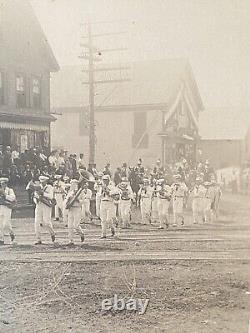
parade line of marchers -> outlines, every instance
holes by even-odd
[[[170,176],[169,171],[160,166],[160,161],[157,161],[157,165],[149,175],[142,165],[142,161],[140,158],[135,168],[128,168],[124,164],[120,179],[116,173],[113,178],[108,165],[102,173],[95,170],[91,173],[84,169],[79,169],[77,175],[72,179],[60,174],[54,174],[52,180],[50,176],[41,175],[37,181],[31,180],[27,187],[35,205],[35,221],[34,225],[36,241],[35,245],[42,244],[41,229],[45,229],[50,235],[53,243],[57,240],[52,221],[52,211],[55,211],[55,220],[62,219],[68,228],[68,238],[69,244],[74,244],[74,236],[79,235],[81,242],[84,242],[84,232],[80,225],[84,221],[93,217],[90,211],[90,203],[94,194],[95,202],[95,215],[101,222],[101,238],[106,239],[108,230],[111,236],[115,236],[118,224],[125,229],[130,227],[131,219],[131,208],[133,204],[140,210],[142,224],[149,224],[154,221],[159,221],[159,229],[168,228],[170,224],[169,211],[171,206],[173,213],[172,227],[182,226],[185,222],[185,216],[184,211],[188,197],[192,196],[193,224],[204,223],[218,218],[218,208],[221,195],[221,189],[214,173],[208,162],[198,164],[193,173],[185,171],[185,162],[176,169],[176,173]],[[16,204],[16,197],[13,189],[8,186],[9,179],[3,176],[0,180],[0,245],[4,244],[4,233],[8,232],[12,243],[17,241],[18,235],[14,234],[11,223],[11,213]]]

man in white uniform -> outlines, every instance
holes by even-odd
[[[84,240],[84,233],[80,225],[81,220],[82,216],[82,207],[84,199],[83,189],[78,190],[78,184],[79,184],[78,180],[74,179],[72,179],[70,183],[70,189],[67,195],[65,200],[66,202],[66,207],[67,207],[67,203],[72,202],[72,204],[67,209],[68,211],[68,229],[69,245],[73,245],[74,241],[73,237],[75,231],[80,237],[82,243]]]
[[[138,195],[140,199],[140,203],[142,222],[144,224],[150,224],[151,222],[152,203],[152,199],[153,189],[150,185],[149,179],[148,178],[144,178],[143,182],[143,186],[140,189],[138,193]]]
[[[173,202],[173,209],[174,221],[173,226],[176,227],[178,223],[178,219],[182,220],[181,221],[181,225],[184,225],[184,219],[183,210],[184,202],[184,198],[188,190],[186,184],[181,180],[182,178],[180,174],[176,174],[178,175],[174,175],[175,182],[171,185],[172,189],[173,196],[172,194]]]
[[[52,186],[48,184],[49,178],[45,176],[40,176],[39,181],[40,183],[34,194],[34,201],[36,205],[35,212],[35,227],[36,241],[35,245],[39,245],[42,244],[41,235],[41,227],[45,228],[49,232],[53,244],[55,241],[55,233],[52,224],[51,219],[53,203],[54,195]]]
[[[157,194],[158,196],[158,210],[159,220],[160,222],[159,229],[164,229],[164,225],[167,229],[168,228],[169,224],[169,208],[171,199],[172,191],[171,187],[170,185],[166,183],[165,179],[159,179],[158,182],[159,189]]]
[[[83,186],[83,190],[82,195],[83,199],[82,206],[82,217],[85,222],[86,217],[87,218],[89,219],[91,217],[90,208],[90,201],[92,196],[92,192],[88,187],[88,183],[86,182]]]
[[[130,226],[129,221],[130,217],[131,203],[133,199],[133,192],[129,183],[128,179],[124,177],[123,179],[122,177],[122,181],[118,186],[118,187],[120,191],[120,199],[119,206],[122,223],[122,227],[125,228],[129,228]]]
[[[11,216],[13,205],[14,205],[16,201],[16,197],[14,192],[12,188],[7,187],[8,179],[9,178],[0,178],[0,245],[4,245],[4,231],[6,231],[10,234],[11,243],[13,243],[15,239],[15,235],[12,228],[11,221]]]
[[[60,175],[55,175],[55,178],[56,180],[53,185],[54,189],[54,198],[56,199],[55,214],[55,220],[58,221],[59,221],[59,215],[61,212],[62,220],[63,218],[63,205],[65,194],[65,190],[64,186],[65,186],[64,182],[61,180],[62,176]]]
[[[110,176],[108,175],[104,175],[102,179],[103,183],[101,189],[99,190],[100,202],[100,216],[102,228],[102,233],[101,238],[104,239],[106,238],[107,228],[110,228],[111,232],[111,236],[115,236],[116,211],[116,207],[114,203],[114,195],[118,194],[117,193],[117,190],[111,182],[110,180]]]
[[[98,178],[95,183],[94,185],[94,189],[96,192],[96,215],[100,220],[100,206],[101,200],[100,196],[101,190],[103,184],[102,181],[103,173],[101,172],[98,173]]]
[[[203,218],[204,199],[206,191],[206,188],[203,186],[201,177],[197,177],[196,180],[195,186],[194,187],[191,191],[191,195],[193,198],[192,204],[193,222],[194,224],[198,224],[199,220],[199,216],[202,216]]]

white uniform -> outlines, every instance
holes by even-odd
[[[114,199],[112,198],[112,194],[117,192],[117,189],[111,184],[107,185],[109,186],[102,186],[98,194],[100,197],[100,216],[102,228],[102,237],[106,237],[107,229],[108,228],[112,229],[111,230],[112,235],[114,235],[115,229],[114,230],[115,225],[116,215],[116,206],[114,203]]]
[[[129,226],[129,222],[131,206],[131,202],[133,199],[133,192],[130,185],[128,185],[124,188],[120,188],[118,185],[118,187],[120,190],[120,200],[119,204],[121,219],[122,219],[123,227],[127,227]]]
[[[138,195],[140,198],[140,204],[142,220],[142,223],[147,224],[149,224],[151,221],[152,202],[152,200],[153,188],[149,185],[146,186],[144,186],[139,190]]]
[[[100,207],[101,199],[100,192],[102,187],[102,183],[101,181],[97,181],[94,186],[94,188],[96,192],[96,216],[100,218]]]
[[[211,193],[211,200],[212,198],[211,207],[211,215],[212,221],[218,219],[219,207],[220,200],[222,195],[222,192],[220,187],[218,184],[214,184],[210,187]]]
[[[204,199],[206,191],[206,188],[201,184],[197,184],[191,192],[193,197],[192,205],[193,219],[194,224],[196,224],[198,223],[199,215],[202,215],[203,218],[204,206]]]
[[[210,186],[207,188],[206,189],[203,201],[203,206],[204,222],[208,222],[211,218],[211,216],[212,210],[211,212],[212,201],[214,197],[213,188]]]
[[[34,194],[34,201],[36,205],[35,212],[35,229],[36,237],[37,241],[41,241],[41,226],[45,228],[49,232],[51,236],[54,236],[55,234],[52,224],[51,217],[52,212],[52,208],[43,203],[39,201],[39,195],[36,191]],[[41,183],[41,188],[44,192],[43,196],[48,199],[53,199],[54,193],[53,188],[52,186],[47,184],[43,186]]]
[[[84,220],[87,217],[85,216],[90,217],[91,213],[90,215],[90,202],[92,195],[92,191],[89,189],[84,189],[82,193],[83,200],[82,205],[82,216]]]
[[[66,185],[61,180],[54,182],[54,198],[56,199],[55,214],[55,218],[58,219],[59,219],[59,210],[61,211],[62,217],[63,218],[64,199],[65,193],[64,186]]]
[[[177,222],[178,217],[180,217],[182,221],[182,225],[184,223],[183,208],[184,203],[184,199],[185,195],[188,190],[186,184],[182,182],[178,183],[174,183],[171,187],[173,192],[172,198],[173,196],[173,209],[174,221],[173,225],[176,226],[178,221]]]
[[[151,209],[152,207],[151,216],[151,220],[155,220],[154,221],[159,219],[159,211],[158,213],[159,200],[158,193],[160,189],[160,186],[158,185],[152,187],[152,200]]]
[[[160,188],[158,192],[158,212],[160,224],[160,228],[163,228],[165,223],[167,226],[169,223],[169,208],[171,199],[172,191],[171,186],[166,184],[167,185],[160,186]]]
[[[68,209],[66,209],[66,198],[70,188],[70,184],[66,183],[68,184],[64,183],[64,187],[65,197],[63,201],[63,221],[66,226],[68,226]]]
[[[84,199],[84,196],[82,191],[81,193],[70,208],[65,210],[68,210],[68,233],[69,241],[73,244],[73,240],[74,232],[81,236],[82,237],[84,237],[84,234],[80,224],[82,216],[82,207]],[[74,190],[70,190],[67,195],[65,201],[66,202],[75,195],[78,190],[72,191]]]
[[[11,223],[11,217],[12,209],[2,204],[0,204],[0,241],[4,241],[4,233],[5,229],[12,237],[14,234]],[[7,200],[13,202],[17,199],[16,198],[14,191],[10,188],[6,187],[4,192],[6,201]]]

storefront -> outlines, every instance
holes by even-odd
[[[13,148],[17,148],[20,152],[24,152],[25,150],[30,148],[37,147],[41,148],[43,147],[50,148],[50,122],[55,119],[50,115],[37,115],[33,116],[29,115],[23,115],[19,114],[14,117],[12,115],[0,114],[0,149],[4,150],[6,146],[10,146]],[[15,118],[15,121],[12,119]]]

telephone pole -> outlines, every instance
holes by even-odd
[[[88,20],[87,27],[87,36],[82,38],[87,38],[87,43],[81,44],[81,45],[87,52],[82,54],[79,58],[84,59],[88,61],[88,69],[82,70],[88,74],[88,82],[81,82],[89,86],[89,164],[93,165],[95,162],[96,142],[95,127],[95,85],[100,84],[113,83],[117,83],[126,81],[130,81],[130,79],[122,79],[100,80],[95,80],[95,72],[103,72],[112,71],[110,72],[125,70],[130,68],[126,66],[113,66],[101,68],[95,68],[95,62],[101,61],[100,57],[103,53],[110,52],[115,52],[127,50],[126,48],[119,48],[99,49],[95,46],[93,42],[95,38],[112,35],[118,35],[126,33],[124,32],[113,32],[109,33],[93,34],[92,29],[92,23]]]
[[[90,21],[88,24],[88,33],[89,55],[89,65],[88,63],[89,71],[89,164],[94,164],[95,162],[95,112],[94,107],[95,109],[94,100],[94,65],[92,47],[92,29]]]

